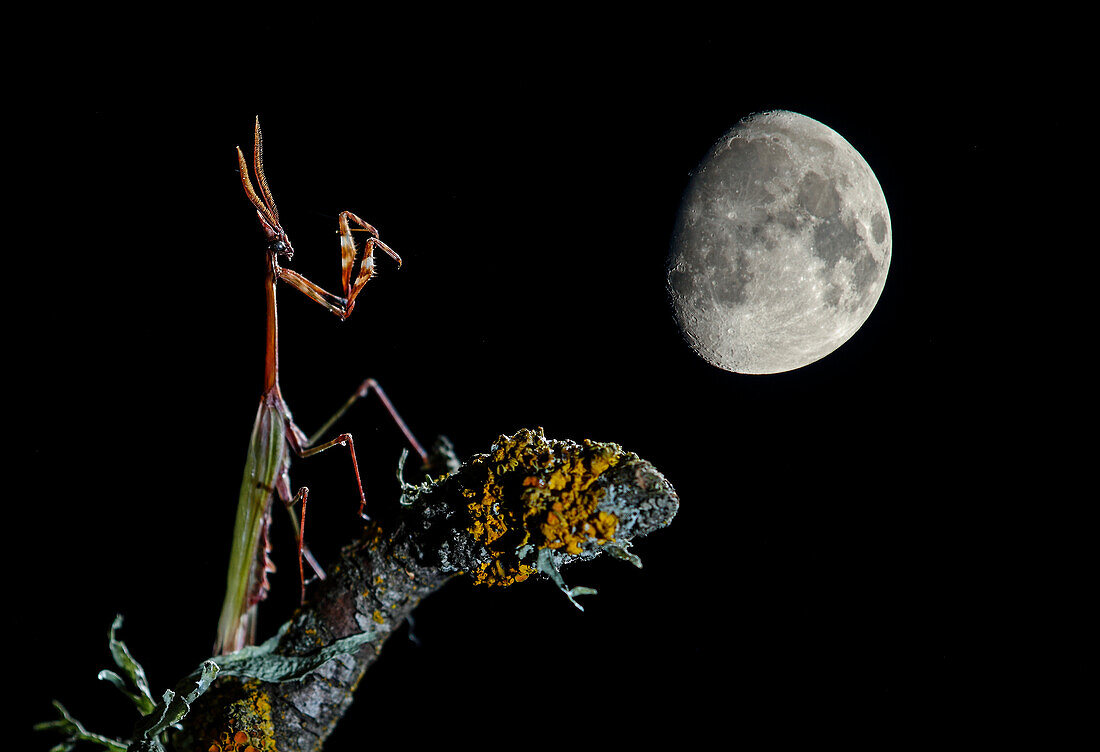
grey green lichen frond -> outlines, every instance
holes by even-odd
[[[73,718],[63,705],[55,700],[53,705],[61,718],[55,720],[39,723],[34,726],[35,731],[56,731],[65,737],[63,741],[50,748],[50,752],[68,752],[76,747],[79,742],[87,742],[95,744],[111,752],[126,752],[129,742],[108,737],[88,731],[80,722]]]
[[[211,661],[206,661],[195,676],[188,677],[173,690],[166,690],[159,703],[153,698],[144,669],[117,635],[124,619],[117,615],[110,630],[109,645],[112,657],[121,674],[105,669],[99,673],[99,678],[113,685],[134,704],[142,718],[136,725],[134,741],[116,739],[90,732],[58,702],[53,702],[60,716],[57,720],[36,724],[35,730],[49,730],[61,733],[65,738],[52,748],[50,752],[68,752],[80,742],[94,743],[112,752],[158,752],[164,749],[165,736],[169,730],[177,728],[180,720],[189,712],[191,703],[207,690],[217,675],[219,668]]]
[[[437,437],[429,453],[427,462],[421,468],[425,475],[425,480],[418,484],[409,484],[403,476],[409,452],[405,448],[399,457],[396,475],[402,492],[399,502],[402,506],[413,506],[423,494],[429,494],[435,489],[449,476],[460,469],[462,464],[458,458],[452,443],[447,437],[442,435]],[[435,473],[437,477],[433,478],[431,473]]]
[[[668,524],[679,504],[673,488],[650,464],[613,443],[550,440],[539,430],[522,429],[512,436],[501,435],[488,453],[474,456],[456,472],[418,486],[403,483],[403,498],[428,520],[446,517],[446,539],[429,541],[428,545],[437,550],[442,570],[468,572],[476,585],[505,586],[524,581],[539,571],[552,579],[575,605],[574,596],[593,592],[584,588],[567,588],[559,572],[564,563],[592,558],[604,550],[640,566],[640,560],[628,550],[631,538]],[[449,498],[447,510],[432,509],[437,498]]]
[[[584,586],[568,587],[563,578],[557,565],[554,561],[549,548],[543,548],[538,552],[537,569],[548,576],[570,601],[574,605],[580,610],[584,610],[583,606],[575,600],[577,595],[597,595],[597,590]]]
[[[116,666],[124,672],[125,678],[108,669],[100,671],[98,678],[109,682],[133,702],[139,713],[144,716],[152,712],[157,702],[152,696],[145,672],[141,664],[134,659],[124,642],[117,638],[117,633],[123,623],[123,616],[117,615],[110,630],[109,637],[109,648]]]
[[[135,727],[133,740],[116,739],[89,731],[58,702],[53,703],[60,717],[55,720],[37,724],[34,729],[59,732],[66,738],[52,748],[50,752],[70,752],[80,741],[96,744],[112,752],[162,752],[165,748],[168,733],[179,728],[194,702],[207,691],[218,676],[232,676],[275,683],[300,680],[328,661],[340,655],[353,654],[364,644],[377,638],[373,631],[351,635],[304,656],[288,656],[276,654],[279,642],[290,626],[288,621],[276,635],[261,645],[247,647],[231,654],[204,661],[201,666],[178,683],[175,688],[166,690],[159,701],[153,698],[144,669],[117,635],[123,620],[119,615],[111,627],[109,641],[111,655],[121,673],[104,669],[98,676],[119,689],[135,706],[142,718]]]
[[[189,712],[192,704],[208,689],[218,674],[218,665],[211,660],[206,660],[196,676],[192,675],[179,682],[175,690],[166,690],[160,703],[138,723],[135,729],[135,739],[129,747],[129,752],[163,752],[165,743],[162,737],[169,729],[180,729],[179,723]]]
[[[277,634],[259,646],[248,646],[234,653],[217,658],[222,675],[278,683],[301,680],[325,663],[341,655],[354,654],[363,645],[378,638],[373,629],[345,637],[306,655],[283,655],[276,652],[283,637],[290,627],[292,622],[285,622]]]

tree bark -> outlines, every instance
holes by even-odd
[[[284,751],[317,751],[350,705],[357,684],[378,655],[387,637],[400,627],[418,603],[454,576],[465,573],[478,584],[505,588],[535,575],[548,575],[572,598],[557,572],[561,566],[606,552],[639,563],[628,550],[632,539],[668,525],[679,506],[674,489],[651,464],[613,444],[548,440],[539,432],[523,430],[511,437],[501,436],[488,454],[478,455],[441,479],[405,488],[406,511],[392,532],[374,526],[368,537],[346,547],[332,573],[292,619],[275,652],[282,656],[309,656],[343,638],[364,633],[374,633],[356,652],[339,655],[297,681],[271,682],[230,676],[218,680],[193,706],[182,730],[172,738],[171,749],[203,752]]]

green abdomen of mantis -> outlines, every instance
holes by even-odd
[[[240,490],[228,572],[226,594],[220,618],[215,654],[232,652],[254,642],[256,604],[265,598],[269,586],[267,574],[275,569],[268,556],[270,550],[268,531],[271,521],[271,509],[277,482],[289,464],[285,420],[277,394],[267,393],[261,401],[255,421]]]

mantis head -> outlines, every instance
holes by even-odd
[[[267,237],[269,253],[281,256],[288,260],[292,258],[294,251],[289,239],[279,220],[278,212],[264,173],[262,158],[262,136],[258,116],[255,125],[255,135],[253,155],[253,167],[260,189],[259,195],[251,182],[245,157],[239,146],[237,148],[238,158],[242,183],[246,194],[256,210]]]
[[[268,232],[269,241],[267,246],[268,252],[289,261],[293,258],[294,250],[284,230],[280,226],[272,231],[271,228],[265,228]]]

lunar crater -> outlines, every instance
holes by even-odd
[[[870,167],[841,136],[817,121],[795,113],[773,111],[744,120],[716,145],[696,170],[684,195],[669,257],[668,290],[680,328],[691,347],[715,366],[743,373],[775,373],[800,367],[831,353],[859,329],[880,297],[888,270],[891,247],[889,214],[885,199]]]

